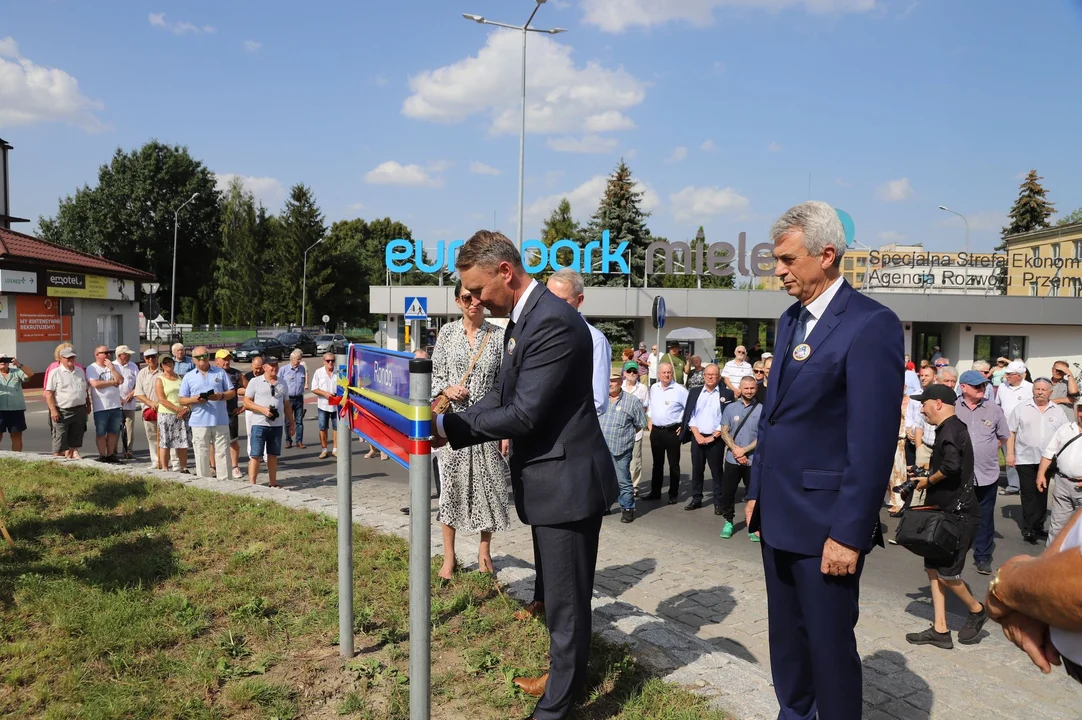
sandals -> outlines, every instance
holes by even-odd
[[[482,558],[478,557],[478,573],[493,576],[495,576],[495,570],[491,558]]]

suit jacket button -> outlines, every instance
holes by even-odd
[[[771,418],[769,421],[769,425],[774,426],[776,423],[775,419]]]

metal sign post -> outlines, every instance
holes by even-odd
[[[340,655],[344,658],[352,658],[354,653],[353,610],[353,560],[352,537],[351,432],[349,415],[339,419],[336,435],[338,452],[337,465],[338,535],[339,615],[339,633]],[[337,353],[336,358],[340,378],[347,378],[347,355]]]
[[[431,506],[430,493],[432,469],[431,448],[431,384],[432,364],[430,360],[412,359],[409,363],[410,380],[409,395],[411,409],[415,409],[418,421],[410,435],[411,445],[409,461],[410,507],[410,562],[409,566],[410,588],[410,720],[428,720],[430,713],[430,673],[431,593],[430,582]]]
[[[656,338],[655,343],[658,348],[658,355],[655,361],[655,365],[659,364],[662,353],[662,348],[660,340],[660,330],[664,327],[666,319],[666,305],[663,296],[657,296],[654,300],[652,311],[652,323],[656,330]],[[648,379],[648,386],[650,384]]]

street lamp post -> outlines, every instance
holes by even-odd
[[[179,212],[188,204],[195,200],[199,193],[195,191],[191,197],[176,209],[174,221],[174,241],[172,271],[171,292],[171,314],[170,318],[171,330],[171,342],[175,340],[176,334],[175,311],[176,260],[177,256],[178,227],[179,217]]]
[[[970,233],[968,221],[965,216],[941,204],[938,209],[954,214],[963,219],[966,228],[965,243],[965,251],[968,257],[970,248],[969,233]]]
[[[306,276],[307,256],[308,252],[321,243],[327,238],[324,236],[304,251],[304,257],[302,275],[302,310],[301,325],[302,331],[305,326],[306,314]]]
[[[463,13],[464,18],[475,22],[518,31],[522,33],[521,125],[520,132],[519,165],[518,210],[518,224],[517,245],[520,252],[523,244],[524,224],[524,159],[526,116],[526,46],[528,32],[537,32],[553,35],[567,31],[563,28],[543,29],[531,28],[530,24],[540,7],[547,0],[535,0],[535,6],[527,22],[522,27],[488,20],[483,16]]]

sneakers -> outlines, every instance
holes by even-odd
[[[976,613],[970,612],[963,627],[958,633],[958,641],[962,644],[977,644],[980,640],[980,631],[988,619],[987,609],[982,605],[981,610]]]
[[[635,517],[635,513],[634,509],[623,509],[621,513],[621,523],[630,523],[634,521]]]
[[[919,633],[910,633],[905,636],[908,643],[916,645],[930,645],[944,649],[953,649],[953,643],[950,632],[940,633],[934,630],[933,625],[927,629]]]
[[[757,533],[749,533],[749,540],[754,543],[759,543],[762,541]]]
[[[730,539],[734,532],[734,526],[732,522],[726,520],[726,522],[720,533],[720,539]]]
[[[338,456],[337,450],[335,447],[332,452],[332,456],[337,458]]]
[[[1000,488],[998,492],[999,495],[1002,496],[1019,495],[1021,491],[1017,488],[1005,487],[1007,488]]]
[[[980,574],[985,575],[990,575],[992,571],[991,570],[991,561],[976,562],[975,564],[976,571]]]
[[[231,473],[233,479],[239,479],[243,478],[243,474],[239,467],[233,467]]]
[[[326,459],[329,455],[328,450],[324,447],[321,452],[319,456],[318,455],[319,459]]]

